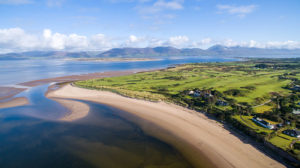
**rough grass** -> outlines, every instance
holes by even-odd
[[[266,105],[261,105],[263,106],[259,106],[254,108],[254,112],[259,113],[263,113],[267,111],[272,111],[272,108],[274,107]]]
[[[265,128],[257,124],[252,121],[253,116],[236,115],[231,117],[235,118],[238,121],[244,125],[245,125],[253,130],[258,133],[263,133],[261,132],[269,133],[273,132],[272,130]]]
[[[276,146],[283,149],[284,150],[290,149],[290,144],[293,143],[291,142],[297,138],[291,137],[286,135],[281,133],[282,134],[279,134],[276,136],[270,139],[269,142],[270,142]]]

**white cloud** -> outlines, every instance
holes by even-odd
[[[247,15],[246,14],[252,13],[257,7],[257,5],[249,5],[243,6],[227,5],[217,5],[217,7],[220,13],[226,12],[227,13],[239,16],[239,17],[243,17]]]
[[[33,35],[27,34],[22,29],[18,28],[12,28],[10,29],[0,29],[0,49],[4,49],[9,50],[7,49],[14,50],[32,49],[39,45],[37,37]]]
[[[209,38],[205,38],[195,41],[186,36],[173,36],[166,39],[150,37],[139,37],[135,35],[131,35],[127,37],[121,38],[108,37],[103,34],[97,34],[89,36],[74,34],[64,34],[53,32],[49,29],[45,29],[41,34],[31,34],[26,32],[20,28],[11,28],[9,29],[0,29],[0,53],[29,51],[36,50],[56,50],[77,51],[106,50],[118,47],[145,47],[170,46],[180,48],[207,48],[213,45],[218,44],[230,47],[233,46],[254,47],[261,48],[281,48],[294,49],[296,48],[300,49],[300,41],[294,41],[290,40],[284,41],[275,41],[259,42],[254,40],[246,41],[235,41],[231,39],[220,40],[216,40]]]
[[[146,4],[142,4],[141,6],[137,6],[138,12],[144,16],[147,15],[160,14],[166,12],[164,11],[180,10],[184,8],[183,6],[184,0],[174,0],[168,1],[162,0],[158,0],[151,4],[152,5]]]
[[[33,3],[33,1],[31,0],[0,0],[0,4],[12,5],[16,5],[27,4]]]
[[[158,1],[154,3],[153,7],[162,8],[176,10],[182,9],[183,8],[182,3],[182,1],[169,1],[167,2],[163,0],[158,0]]]
[[[116,47],[118,46],[113,42],[114,40],[108,38],[103,34],[97,34],[92,36],[88,39],[88,41],[89,45],[86,50],[105,50]]]
[[[287,41],[282,41],[284,42],[276,41],[270,41],[266,43],[265,47],[272,48],[286,48],[291,49],[296,48],[300,48],[300,43],[299,41],[295,41],[289,40]]]
[[[268,48],[285,49],[300,49],[300,41],[294,41],[290,40],[284,41],[275,41],[259,42],[254,40],[246,41],[240,41],[240,42],[232,40],[233,39],[229,39],[225,40],[217,42],[215,43],[230,47],[235,46],[249,47],[258,48]]]
[[[82,36],[75,34],[66,35],[58,33],[56,33],[52,34],[52,31],[49,29],[45,29],[43,32],[43,37],[42,41],[44,46],[42,47],[45,48],[57,50],[70,49],[78,49],[76,50],[84,49],[88,47],[88,41],[86,36]]]
[[[138,41],[138,38],[134,35],[130,35],[129,38],[129,42],[133,43]]]
[[[61,7],[66,0],[47,0],[46,3],[48,7]]]
[[[203,45],[207,45],[211,43],[212,41],[212,39],[210,38],[205,38],[201,40],[201,44]]]
[[[186,47],[188,45],[189,39],[187,36],[173,36],[175,37],[170,37],[168,41],[167,40],[166,45],[171,46],[182,48],[182,47]]]

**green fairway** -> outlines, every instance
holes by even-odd
[[[246,102],[252,105],[258,105],[271,98],[270,92],[275,92],[284,95],[290,94],[290,90],[282,88],[291,82],[289,79],[280,79],[277,77],[287,72],[286,70],[257,69],[253,68],[251,63],[239,62],[234,63],[212,63],[192,64],[182,65],[177,67],[159,71],[139,73],[127,76],[116,77],[83,81],[76,82],[76,85],[83,87],[112,90],[121,94],[132,97],[149,99],[154,100],[167,100],[170,96],[175,95],[185,90],[197,88],[202,89],[214,89],[224,93],[229,90],[237,89],[242,93],[239,95],[225,95],[229,98],[235,99],[238,102]]]

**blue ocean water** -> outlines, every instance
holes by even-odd
[[[201,62],[218,62],[233,61],[238,59],[225,58],[195,57],[179,57],[177,58],[173,58],[150,61],[126,62],[103,62],[81,61],[57,60],[10,60],[0,61],[0,86],[7,85],[12,85],[24,82],[41,79],[71,75],[79,74],[83,74],[96,72],[115,71],[123,70],[142,69],[147,69],[164,68],[176,64],[192,63]]]

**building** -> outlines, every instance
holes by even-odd
[[[219,99],[216,103],[216,105],[221,106],[227,106],[229,104],[227,102],[220,100]]]
[[[274,125],[273,125],[266,121],[257,117],[253,117],[252,120],[253,121],[258,124],[266,128],[270,129],[274,129]]]
[[[283,133],[292,137],[300,138],[300,131],[296,130],[287,129],[289,130],[285,130],[281,133]]]
[[[190,95],[193,95],[194,93],[194,91],[192,90],[191,91],[190,90],[188,94]]]
[[[293,114],[298,114],[296,115],[300,114],[300,109],[293,109],[293,113],[292,111]]]
[[[191,96],[196,97],[200,97],[201,93],[202,92],[198,90],[194,91],[193,90],[189,91],[188,95],[189,94]]]
[[[300,86],[299,85],[296,85],[291,89],[295,91],[300,91]]]
[[[213,96],[210,90],[203,90],[195,89],[197,90],[193,90],[186,92],[188,95],[195,97],[205,97],[206,98],[213,97]]]

